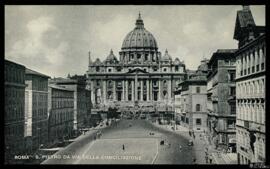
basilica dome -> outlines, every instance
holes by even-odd
[[[158,48],[157,43],[153,35],[148,31],[144,28],[144,24],[140,14],[137,20],[136,21],[136,26],[132,31],[127,34],[122,44],[122,50],[127,49],[136,49],[140,48],[147,49],[152,49],[157,50]]]

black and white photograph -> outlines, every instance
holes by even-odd
[[[267,154],[266,145],[266,116],[266,5],[198,5],[4,5],[4,12],[4,151],[4,164],[66,165],[95,164],[149,164],[154,165],[165,164],[188,165],[247,165],[251,167],[269,167],[266,163]]]

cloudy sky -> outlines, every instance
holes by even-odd
[[[233,34],[237,10],[242,9],[242,6],[214,6],[179,5],[177,6],[172,5],[154,6],[150,5],[138,6],[129,5],[115,6],[111,5],[105,6],[78,6],[17,6],[13,5],[11,6],[5,6],[5,58],[12,61],[25,65],[27,67],[53,77],[66,77],[69,72],[72,75],[85,73],[88,65],[88,51],[91,51],[92,60],[99,58],[103,61],[108,55],[111,48],[118,58],[122,43],[127,34],[134,28],[139,11],[141,12],[145,27],[149,31],[153,34],[157,41],[159,49],[163,55],[166,48],[173,58],[177,57],[185,62],[188,69],[196,69],[203,57],[210,58],[212,53],[220,48],[237,48],[237,41],[233,39]],[[256,25],[265,25],[265,6],[250,6]]]

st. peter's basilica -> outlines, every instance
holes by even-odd
[[[176,57],[174,61],[166,49],[164,56],[158,49],[157,41],[151,32],[145,29],[140,13],[135,24],[135,28],[127,34],[123,41],[121,49],[119,53],[119,58],[115,56],[112,50],[104,61],[102,61],[98,58],[94,61],[91,60],[91,56],[89,51],[89,65],[87,73],[88,83],[91,89],[91,98],[93,106],[92,111],[102,111],[106,112],[110,108],[117,108],[118,111],[125,112],[147,112],[151,113],[156,112],[173,112],[174,92],[179,83],[184,80],[185,72],[185,64]]]

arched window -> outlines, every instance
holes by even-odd
[[[112,86],[112,82],[111,79],[108,83],[109,88],[113,87]]]
[[[108,91],[107,95],[107,99],[111,100],[112,98],[112,92],[110,91]]]
[[[166,80],[163,81],[163,86],[166,86]]]
[[[201,105],[200,104],[196,104],[196,111],[201,111]]]
[[[164,90],[163,93],[165,99],[167,96],[167,91]]]
[[[250,82],[250,94],[253,94],[253,82]]]
[[[179,71],[179,66],[175,66],[175,71]]]

